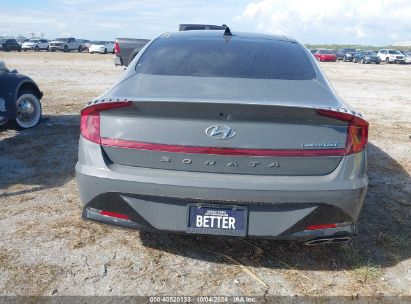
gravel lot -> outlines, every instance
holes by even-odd
[[[79,130],[79,111],[85,102],[100,94],[114,82],[122,72],[122,68],[114,67],[111,55],[95,55],[72,53],[0,53],[0,60],[5,60],[8,66],[29,75],[37,82],[44,93],[43,103],[44,119],[37,128],[22,132],[9,129],[0,131],[0,295],[278,295],[411,295],[411,65],[365,65],[339,62],[321,64],[338,93],[364,115],[370,123],[369,166],[370,187],[360,219],[360,234],[351,244],[316,247],[306,247],[295,243],[260,240],[183,236],[146,233],[112,227],[82,220],[80,203],[74,176]]]

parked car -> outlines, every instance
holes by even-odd
[[[90,48],[89,46],[89,52],[90,54],[97,53],[103,54],[112,53],[114,54],[114,42],[110,41],[94,41],[91,44]]]
[[[319,49],[309,49],[310,53],[314,55],[318,50]]]
[[[88,53],[87,45],[90,43],[90,40],[84,39],[76,39],[76,40],[78,47],[78,52],[80,52],[87,51]]]
[[[408,64],[410,64],[411,62],[411,51],[404,51],[405,59],[405,61],[404,62]]]
[[[340,50],[332,50],[333,52],[337,57],[337,61],[340,60],[344,60],[345,54]]]
[[[342,59],[344,62],[348,61],[352,61],[354,57],[355,53],[357,53],[357,50],[353,48],[342,48],[338,50],[340,54],[340,55],[337,56],[341,57],[342,55]]]
[[[367,63],[373,63],[380,64],[381,61],[379,57],[372,51],[360,51],[362,52],[358,52],[354,55],[353,62],[355,63],[360,62],[364,64]]]
[[[398,51],[399,50],[389,49],[383,49],[378,52],[378,54],[379,58],[387,63],[404,63],[405,61],[405,56]]]
[[[324,61],[330,61],[335,62],[337,59],[337,57],[332,50],[323,49],[319,49],[315,54],[314,52],[314,57],[319,61],[323,62]]]
[[[11,123],[18,128],[23,129],[34,127],[39,123],[42,112],[40,101],[43,95],[34,81],[30,78],[17,72],[16,70],[12,71],[8,69],[3,61],[0,61],[0,125]]]
[[[76,176],[85,218],[130,228],[169,232],[295,239],[311,244],[347,242],[356,230],[356,224],[367,189],[366,154],[368,123],[337,96],[310,52],[297,41],[281,36],[234,33],[227,29],[223,31],[190,31],[164,34],[150,42],[136,57],[118,82],[98,98],[89,102],[81,112],[81,130]]]
[[[88,40],[84,42],[83,47],[83,51],[88,52],[89,52],[89,49],[92,44],[92,43],[93,42]]]
[[[122,66],[128,66],[129,64],[135,57],[139,52],[150,40],[146,39],[121,38],[116,38],[114,45],[114,50],[115,54],[114,63],[117,67],[118,65]]]
[[[36,51],[45,50],[49,51],[49,44],[48,40],[44,39],[40,39],[34,38],[35,39],[31,39],[23,43],[22,46],[23,51],[32,50]]]
[[[15,39],[4,38],[0,38],[0,51],[3,51],[8,52],[14,50],[20,52],[21,52],[21,47]]]
[[[19,45],[22,46],[23,43],[29,41],[30,39],[23,37],[19,37],[15,38]]]
[[[221,26],[215,25],[197,24],[180,24],[179,27],[179,31],[199,30],[226,30],[224,29],[228,27],[224,24]]]
[[[79,47],[79,46],[75,38],[58,38],[49,42],[49,50],[53,52],[57,50],[67,52],[71,51],[76,50],[80,52],[82,51]]]

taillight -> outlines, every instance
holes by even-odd
[[[345,145],[345,155],[353,154],[364,150],[367,144],[368,138],[368,122],[361,118],[357,116],[347,113],[340,112],[331,110],[321,109],[317,109],[316,111],[318,115],[336,119],[342,121],[348,122],[347,133],[347,137]]]
[[[118,108],[127,107],[131,105],[131,101],[122,101],[118,102],[114,102],[95,104],[87,107],[81,110],[81,118],[80,131],[83,137],[91,141],[96,143],[101,144],[100,129],[100,112],[104,111]]]
[[[115,41],[114,48],[114,50],[115,54],[119,54],[121,50],[120,51],[120,47],[118,41]]]

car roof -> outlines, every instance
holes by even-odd
[[[200,39],[202,38],[209,39],[216,38],[214,39],[232,37],[247,39],[261,39],[282,41],[291,42],[296,42],[295,40],[287,37],[283,35],[275,35],[256,33],[240,32],[236,32],[231,30],[232,36],[223,36],[224,30],[191,30],[189,31],[182,31],[165,33],[159,36],[162,38],[167,38],[169,37],[181,39],[189,39],[196,38]]]

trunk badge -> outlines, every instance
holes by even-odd
[[[205,132],[210,137],[214,139],[222,140],[229,139],[235,136],[236,135],[235,131],[231,128],[227,126],[223,125],[214,125],[209,127],[208,127]]]

